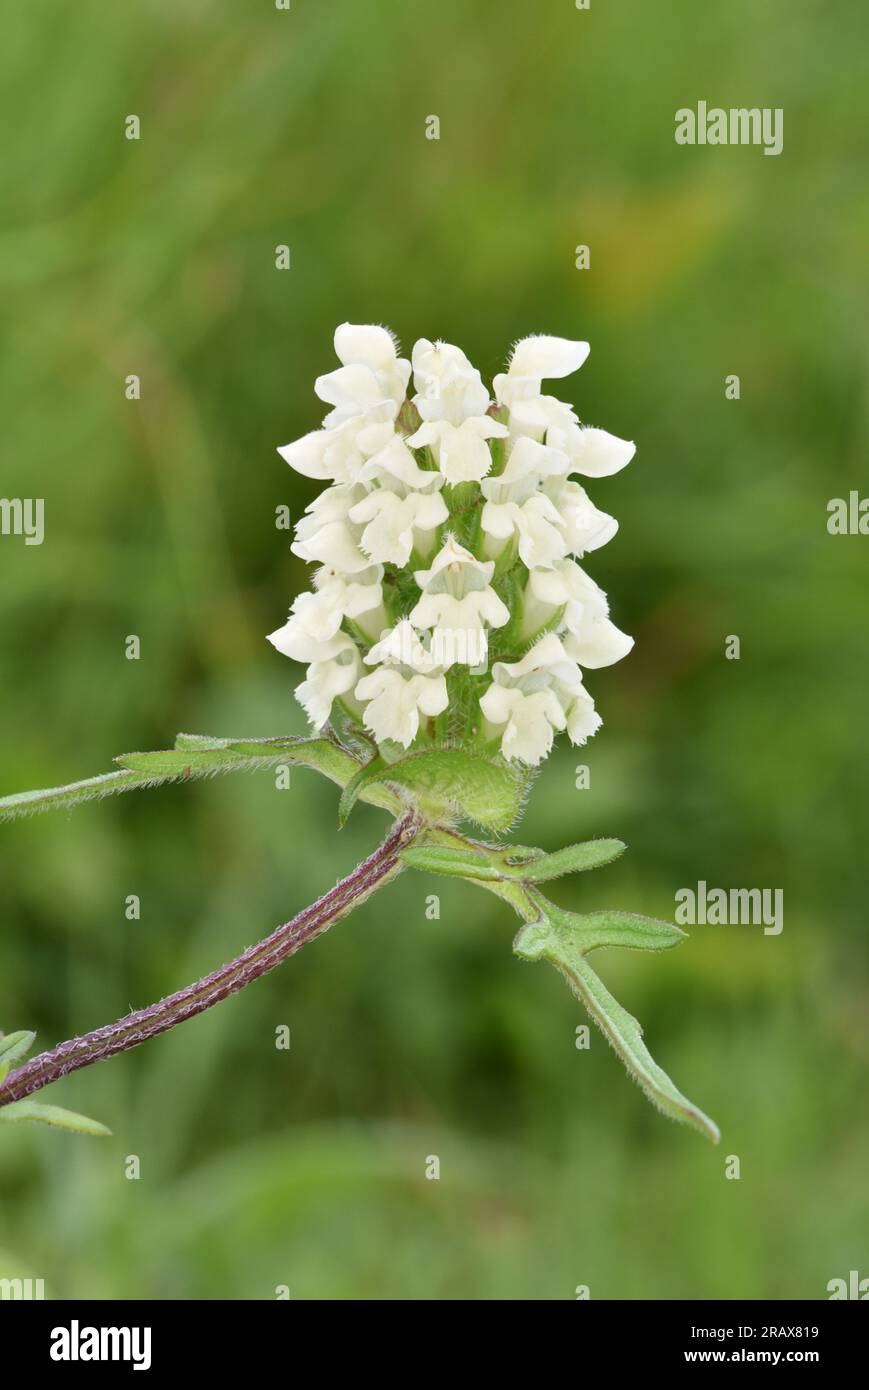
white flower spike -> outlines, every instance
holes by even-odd
[[[571,405],[543,393],[543,383],[578,371],[588,355],[588,343],[540,334],[517,342],[505,370],[488,389],[460,347],[420,338],[407,362],[387,328],[343,323],[334,334],[339,367],[317,379],[315,392],[331,408],[320,428],[278,451],[303,476],[328,484],[297,525],[293,553],[318,565],[312,592],[297,597],[287,624],[269,637],[276,649],[309,667],[297,695],[316,730],[337,719],[345,734],[372,737],[384,752],[451,747],[533,769],[547,756],[559,731],[581,745],[601,724],[582,674],[626,656],[633,642],[610,621],[606,596],[575,560],[611,540],[618,523],[597,508],[573,474],[594,480],[616,473],[634,457],[634,443],[581,423]]]

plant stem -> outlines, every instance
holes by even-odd
[[[199,1014],[268,973],[360,904],[403,869],[399,853],[415,839],[421,823],[414,813],[396,822],[380,846],[330,891],[256,945],[248,948],[232,961],[192,985],[122,1019],[61,1044],[14,1070],[0,1087],[0,1107],[22,1099],[74,1071],[133,1048]]]

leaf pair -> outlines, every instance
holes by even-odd
[[[0,1123],[11,1124],[33,1122],[97,1137],[109,1136],[111,1131],[98,1122],[76,1113],[53,1105],[48,1105],[30,1098],[0,1106]],[[35,1032],[19,1031],[9,1035],[0,1035],[0,1087],[13,1069],[15,1064],[23,1059],[32,1047],[36,1036]]]
[[[627,912],[607,910],[578,915],[556,907],[535,893],[533,897],[540,907],[540,917],[521,928],[514,942],[514,951],[520,958],[531,961],[545,959],[562,974],[649,1099],[661,1110],[676,1120],[689,1124],[717,1144],[720,1136],[717,1125],[676,1088],[669,1076],[655,1062],[644,1043],[642,1025],[612,995],[587,960],[588,953],[601,947],[616,946],[639,950],[663,950],[678,945],[687,935],[670,923]]]
[[[606,947],[659,951],[674,947],[687,935],[671,923],[624,911],[608,910],[579,914],[562,909],[549,901],[536,885],[568,872],[588,870],[612,862],[626,848],[619,840],[596,840],[575,844],[552,854],[528,847],[493,847],[462,841],[443,832],[433,832],[428,843],[412,846],[400,856],[409,867],[464,878],[494,892],[509,902],[526,922],[514,940],[514,952],[525,961],[547,960],[561,973],[650,1100],[668,1116],[692,1126],[716,1143],[720,1135],[716,1125],[678,1090],[666,1073],[655,1063],[643,1041],[641,1024],[611,995],[587,959],[591,951]]]

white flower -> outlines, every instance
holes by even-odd
[[[378,326],[342,324],[336,331],[334,342],[336,354],[343,365],[339,369],[317,378],[314,389],[319,398],[334,407],[323,423],[328,427],[338,426],[354,416],[394,420],[404,399],[411,369],[407,361],[398,357],[395,342],[389,331]]]
[[[538,641],[520,661],[513,663],[496,662],[492,672],[493,682],[480,701],[480,708],[486,719],[494,726],[505,725],[501,738],[501,752],[505,758],[535,765],[549,754],[555,732],[566,728],[573,743],[582,744],[602,723],[583,685],[579,666],[570,659],[558,637],[548,633]]]
[[[515,401],[510,408],[509,431],[514,438],[526,437],[543,442],[564,457],[562,470],[565,474],[576,473],[589,477],[610,476],[625,467],[635,455],[635,444],[595,427],[581,426],[572,407],[552,397],[540,395]]]
[[[436,528],[448,518],[449,512],[439,492],[409,491],[396,481],[395,491],[385,486],[369,493],[350,509],[349,517],[355,523],[363,528],[359,544],[371,562],[406,566],[415,545],[423,553],[431,547]],[[437,486],[442,480],[430,474]]]
[[[339,483],[326,488],[309,503],[302,518],[296,526],[296,535],[303,540],[307,540],[325,525],[346,520],[353,505],[367,494],[369,489],[362,483]]]
[[[560,525],[561,520],[558,510],[549,499],[540,493],[535,493],[524,502],[487,502],[483,510],[481,523],[482,529],[491,539],[491,545],[487,545],[487,554],[500,555],[504,542],[518,535],[518,554],[527,567],[548,565],[566,554],[568,546]]]
[[[572,422],[565,427],[560,425],[549,426],[546,435],[546,443],[564,453],[570,462],[568,472],[594,478],[609,476],[619,471],[629,463],[636,453],[635,444],[597,428],[580,426]]]
[[[577,691],[567,709],[567,732],[572,745],[581,746],[602,727],[602,720],[596,711],[593,700],[583,685],[581,690]]]
[[[386,631],[365,657],[365,664],[387,663],[391,665],[407,667],[413,672],[426,674],[441,673],[440,665],[433,656],[430,649],[425,647],[409,619],[405,618],[393,628]]]
[[[356,687],[357,698],[367,701],[364,714],[365,725],[379,743],[394,741],[406,748],[413,742],[419,730],[420,714],[430,717],[438,715],[447,707],[448,697],[444,676],[405,675],[395,669],[380,667],[359,681]]]
[[[544,379],[562,378],[573,373],[583,365],[589,353],[588,343],[544,335],[535,335],[524,339],[517,343],[511,356],[507,372],[494,377],[495,395],[501,404],[511,405],[515,402],[539,396],[541,384]]]
[[[417,735],[421,714],[429,718],[441,714],[449,705],[445,677],[433,664],[431,658],[408,621],[404,620],[375,646],[365,658],[366,664],[385,663],[358,681],[354,691],[358,700],[365,701],[364,722],[378,742],[395,741],[407,748]]]
[[[559,478],[551,478],[543,484],[543,493],[559,516],[566,545],[562,554],[568,552],[579,556],[599,548],[610,540],[618,530],[618,520],[596,508],[581,484]]]
[[[524,488],[523,496],[528,495],[546,478],[563,476],[569,460],[559,450],[527,437],[520,437],[510,447],[504,469],[497,477],[487,480],[489,487],[482,490],[488,496],[492,489],[504,484]]]
[[[370,457],[359,473],[360,480],[365,482],[384,481],[391,478],[403,483],[406,487],[425,488],[434,483],[432,471],[420,468],[409,447],[401,436],[393,431],[380,449]]]
[[[552,471],[561,469],[563,460],[557,452],[524,437],[514,444],[502,474],[485,479],[481,484],[481,492],[486,499],[481,516],[481,528],[488,538],[487,554],[496,558],[510,539],[517,536],[520,560],[529,568],[549,565],[566,554],[569,548],[558,509],[540,489],[541,480]]]
[[[568,629],[562,636],[566,653],[583,668],[595,669],[614,664],[624,658],[634,647],[634,639],[620,630],[608,617],[587,619],[575,629]]]
[[[457,426],[445,420],[426,421],[407,442],[411,448],[431,447],[439,468],[449,484],[455,485],[465,482],[480,482],[492,467],[492,457],[486,441],[493,438],[508,436],[508,428],[488,415],[468,417]]]
[[[352,485],[358,481],[367,460],[386,446],[394,435],[394,426],[390,420],[372,424],[363,417],[352,417],[337,427],[323,429],[309,433],[293,443],[280,447],[277,451],[294,470],[310,478]]]
[[[358,546],[355,531],[345,522],[337,521],[318,528],[309,539],[295,542],[291,547],[292,552],[309,562],[330,565],[350,574],[364,570],[370,566],[371,559],[362,553]]]
[[[372,562],[360,549],[361,528],[352,524],[349,518],[353,506],[367,495],[363,485],[340,484],[327,489],[310,504],[305,515],[296,526],[296,541],[290,546],[293,553],[308,561],[328,566],[346,574],[357,574],[369,568]]]
[[[298,595],[290,610],[298,620],[299,626],[312,640],[327,641],[338,632],[345,618],[358,621],[367,632],[376,632],[381,628],[386,617],[382,602],[382,566],[373,565],[355,575],[345,576],[334,568],[324,566],[314,576],[315,592]]]
[[[305,663],[328,661],[346,649],[348,641],[354,645],[346,634],[338,632],[322,639],[311,635],[298,614],[293,614],[281,628],[268,635],[267,639],[278,651],[294,660]]]
[[[467,419],[485,416],[490,404],[489,394],[478,372],[470,363],[462,350],[450,344],[422,339],[415,344],[412,354],[414,381],[417,393],[413,399],[420,416],[425,421],[446,421],[457,426]]]
[[[418,629],[433,629],[431,646],[444,666],[449,667],[457,662],[473,666],[481,665],[486,660],[487,648],[486,624],[492,627],[501,627],[509,621],[509,610],[491,586],[495,562],[481,562],[449,536],[429,569],[416,571],[414,577],[423,594],[410,614],[410,622]]]
[[[295,694],[315,729],[320,729],[329,720],[334,700],[350,696],[362,669],[360,656],[355,644],[346,634],[338,634],[333,645],[333,655],[325,659],[314,660],[308,667],[305,681],[298,686]]]
[[[563,608],[563,618],[559,628],[566,654],[580,666],[593,669],[612,664],[626,656],[634,644],[633,639],[621,631],[610,621],[608,603],[604,591],[573,561],[565,559],[558,562],[553,569],[532,571],[526,588],[522,630],[526,636],[551,622]]]
[[[515,688],[492,685],[480,701],[481,709],[489,722],[495,725],[505,725],[500,745],[502,754],[508,761],[516,760],[535,767],[550,753],[556,731],[564,730],[566,722],[562,707],[554,694],[546,689],[526,694]]]
[[[534,395],[526,399],[516,399],[509,406],[509,427],[511,436],[518,439],[526,437],[553,445],[556,439],[556,430],[565,433],[578,424],[578,417],[571,406],[553,397],[545,395]]]

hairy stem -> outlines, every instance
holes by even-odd
[[[411,814],[396,822],[382,844],[335,887],[272,934],[208,976],[146,1008],[40,1054],[10,1074],[0,1088],[0,1107],[19,1101],[72,1072],[135,1047],[201,1013],[271,971],[369,897],[375,891],[403,869],[399,853],[413,841],[419,829],[419,818]]]

